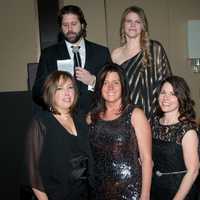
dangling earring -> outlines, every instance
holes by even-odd
[[[49,108],[50,112],[53,112],[53,107],[51,105]]]

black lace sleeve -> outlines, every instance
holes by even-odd
[[[188,131],[192,130],[196,131],[198,137],[198,130],[199,132],[197,124],[194,122],[186,122],[188,121],[184,122],[183,121],[182,125],[181,129],[182,127],[182,132],[180,136],[180,143],[182,143],[182,140],[185,135]]]
[[[29,183],[32,188],[35,188],[41,191],[44,191],[44,189],[41,178],[39,170],[39,166],[40,156],[43,144],[43,142],[45,134],[45,128],[43,124],[38,120],[34,119],[31,124],[28,131],[26,139],[25,148],[25,154],[26,166],[28,175]]]

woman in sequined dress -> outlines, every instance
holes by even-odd
[[[117,64],[111,64],[106,66],[105,66],[98,76],[95,92],[95,105],[89,116],[90,128],[90,142],[94,160],[94,178],[95,184],[92,199],[99,200],[149,200],[152,170],[151,147],[151,133],[149,124],[143,111],[139,108],[129,104],[128,92],[124,78],[122,69]]]
[[[175,76],[171,76],[162,82],[158,100],[159,101],[160,111],[157,118],[153,121],[152,134],[153,132],[153,153],[154,169],[152,185],[152,200],[195,200],[197,192],[196,184],[194,183],[199,171],[198,138],[198,128],[195,122],[195,113],[193,107],[194,103],[190,96],[190,91],[187,84],[183,78]]]

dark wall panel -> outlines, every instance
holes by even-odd
[[[59,8],[59,1],[57,0],[38,0],[38,7],[39,23],[40,41],[41,49],[42,49],[53,44],[57,42],[58,38],[59,26],[58,28],[57,21],[57,16]]]
[[[20,196],[20,188],[22,169],[23,159],[24,143],[24,139],[26,131],[32,117],[32,105],[31,96],[29,92],[5,92],[0,94],[0,101],[1,109],[0,122],[1,126],[0,153],[0,159],[1,157],[0,166],[0,181],[1,189],[0,198],[8,200],[18,200]]]

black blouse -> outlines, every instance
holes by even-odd
[[[79,114],[74,115],[73,118],[77,132],[77,136],[71,135],[57,120],[50,112],[41,112],[35,116],[28,131],[26,143],[26,158],[29,180],[31,187],[47,193],[49,199],[72,199],[73,193],[77,195],[83,192],[90,173],[90,167],[91,157],[88,139],[88,128],[83,115]]]

